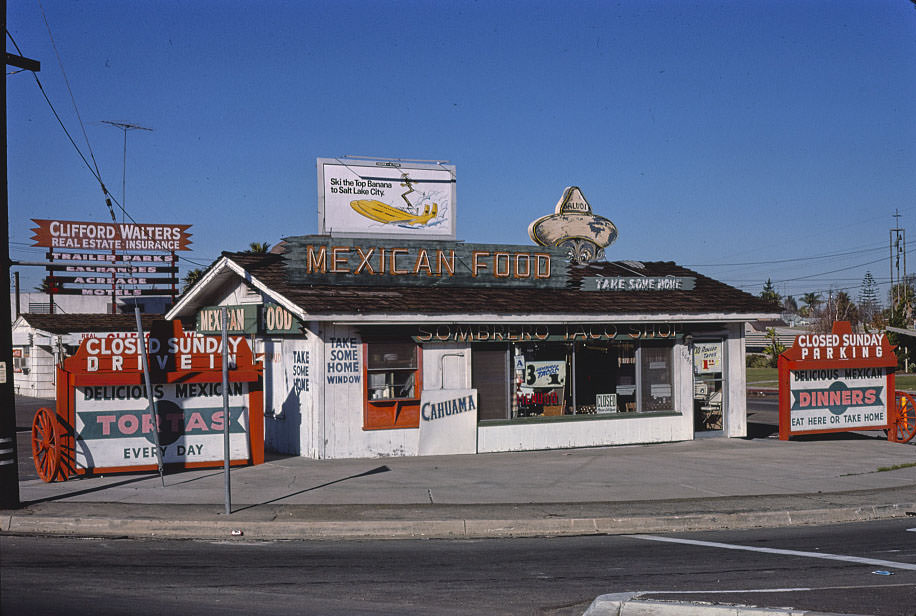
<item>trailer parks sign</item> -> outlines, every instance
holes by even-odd
[[[780,403],[779,430],[780,438],[784,440],[795,434],[873,429],[887,429],[895,403],[894,374],[897,359],[887,338],[883,333],[854,334],[848,322],[835,322],[831,334],[804,334],[797,337],[793,346],[779,357],[779,389]]]

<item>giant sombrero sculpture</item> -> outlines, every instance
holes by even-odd
[[[566,249],[571,262],[578,263],[597,260],[604,257],[604,249],[616,240],[618,233],[616,226],[609,219],[593,214],[590,205],[578,187],[573,186],[566,188],[555,209],[555,213],[539,218],[530,224],[528,230],[529,236],[535,243],[545,246],[555,246]]]

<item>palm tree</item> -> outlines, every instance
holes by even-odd
[[[204,270],[200,268],[195,268],[187,272],[183,280],[184,285],[182,292],[185,292],[189,289],[200,280],[203,275]]]
[[[822,303],[820,293],[814,292],[804,293],[801,299],[806,304],[803,308],[804,313],[803,316],[813,316],[813,312],[818,305]]]
[[[249,244],[249,248],[246,252],[253,254],[265,254],[269,252],[271,244],[266,242],[252,242]]]

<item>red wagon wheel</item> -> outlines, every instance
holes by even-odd
[[[61,462],[60,439],[56,429],[56,414],[46,408],[40,408],[33,419],[32,430],[32,452],[35,465],[39,477],[46,482],[54,481],[61,474]]]
[[[916,402],[909,394],[902,392],[897,392],[896,397],[896,415],[892,429],[896,441],[903,443],[907,442],[913,438],[916,433]]]

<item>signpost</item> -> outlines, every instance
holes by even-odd
[[[897,362],[893,347],[883,333],[854,334],[849,322],[835,322],[831,334],[804,334],[797,336],[794,345],[778,358],[779,397],[779,436],[783,441],[794,435],[847,431],[889,429],[895,418],[895,370]]]

